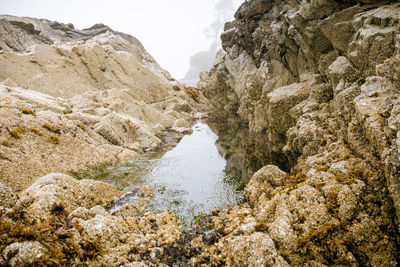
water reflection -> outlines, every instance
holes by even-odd
[[[220,153],[224,154],[227,161],[226,172],[234,176],[241,177],[243,184],[247,183],[253,174],[265,165],[272,164],[276,165],[283,170],[288,171],[289,167],[286,156],[280,151],[274,151],[268,137],[267,131],[263,131],[256,133],[250,132],[248,126],[233,115],[222,118],[210,118],[207,122],[209,126],[219,137],[216,143]]]
[[[140,186],[149,185],[155,188],[155,196],[152,200],[150,208],[155,211],[172,210],[187,223],[191,223],[196,215],[207,212],[213,208],[229,206],[235,204],[242,199],[242,193],[238,189],[241,184],[240,179],[233,174],[228,175],[225,171],[226,161],[220,154],[215,143],[218,137],[205,123],[197,123],[193,128],[193,133],[183,137],[176,147],[163,155],[160,159],[140,160],[129,166],[121,166],[103,175],[101,179],[111,183],[121,190],[133,191]]]

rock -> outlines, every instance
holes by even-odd
[[[227,250],[229,254],[227,256],[227,264],[233,266],[261,266],[259,265],[268,266],[290,266],[277,252],[273,240],[269,236],[263,233],[255,233],[248,237],[242,236],[234,237],[228,241],[225,245],[229,246]]]
[[[155,189],[153,187],[149,186],[142,186],[142,188],[141,186],[137,192],[137,195],[140,197],[145,198],[149,198],[153,197],[155,193],[154,194]]]
[[[356,211],[357,207],[357,202],[359,201],[348,186],[345,186],[339,193],[337,198],[338,200],[338,204],[340,205],[338,213],[339,217],[345,220],[351,220],[354,215]]]
[[[192,111],[192,109],[190,105],[186,102],[180,102],[182,103],[177,103],[173,105],[172,110],[179,112],[184,112],[188,113]]]
[[[188,125],[187,121],[183,120],[184,119],[180,119],[176,121],[175,122],[173,126],[175,128],[183,127],[187,127]]]
[[[249,183],[246,187],[244,191],[244,195],[251,205],[256,205],[259,201],[258,197],[264,197],[269,198],[269,196],[275,188],[283,185],[283,183],[287,176],[287,174],[279,169],[277,166],[269,165],[264,167],[255,173]]]
[[[3,252],[3,256],[6,261],[12,266],[23,266],[34,265],[42,259],[48,251],[46,247],[40,243],[36,241],[23,241],[25,242],[14,243],[6,247]]]
[[[44,218],[55,212],[56,208],[69,214],[79,207],[91,208],[100,205],[107,208],[114,200],[114,196],[120,196],[121,194],[116,188],[109,184],[102,182],[90,180],[83,180],[79,181],[65,174],[50,174],[40,178],[32,185],[20,194],[20,198],[15,207],[24,207],[25,211],[33,217],[40,218]],[[89,211],[88,214],[104,213],[105,211],[98,207]]]
[[[140,157],[138,153],[132,150],[128,149],[124,149],[120,154],[117,155],[119,163],[124,164],[132,163],[132,162],[136,160]]]
[[[100,215],[104,216],[108,215],[108,212],[104,209],[105,208],[99,205],[95,205],[97,206],[92,207],[89,211],[95,214],[96,215]]]
[[[149,205],[150,199],[146,197],[124,205],[119,209],[113,213],[113,215],[118,216],[128,217],[137,216],[143,214],[146,209]]]
[[[215,230],[210,230],[212,231],[208,231],[203,234],[202,238],[203,242],[207,245],[211,245],[212,244],[216,241],[217,238],[217,234]]]
[[[73,220],[74,218],[78,218],[83,220],[87,220],[93,218],[96,214],[93,210],[82,207],[78,207],[69,214],[68,217],[69,220]]]
[[[0,206],[7,208],[12,208],[18,200],[19,199],[17,195],[7,186],[1,183],[0,184]]]
[[[279,137],[284,135],[290,127],[294,126],[295,120],[289,115],[289,111],[298,104],[309,96],[310,92],[310,87],[306,85],[300,84],[292,84],[292,85],[277,88],[267,95],[269,99],[268,109],[267,111],[270,128],[273,136],[277,136]],[[286,140],[274,140],[275,138],[270,138],[277,143],[283,142]]]
[[[354,33],[354,30],[352,24],[355,15],[360,12],[360,6],[355,6],[343,10],[334,14],[320,22],[319,26],[324,34],[330,41],[333,47],[343,52],[346,52],[349,43]]]
[[[207,265],[248,266],[398,266],[400,205],[400,133],[400,109],[398,68],[400,55],[400,4],[392,1],[294,1],[272,1],[250,0],[242,4],[235,16],[235,20],[227,25],[215,65],[208,73],[202,73],[199,85],[202,91],[180,85],[158,66],[134,37],[113,31],[101,23],[81,32],[68,25],[35,19],[0,16],[0,32],[15,31],[15,35],[1,35],[0,75],[4,82],[0,87],[0,108],[0,150],[0,182],[21,193],[12,209],[2,209],[0,233],[3,238],[14,224],[32,225],[33,220],[47,222],[57,236],[53,243],[60,246],[65,239],[71,241],[75,255],[82,255],[83,248],[99,254],[84,259],[88,265],[195,266]],[[194,117],[204,110],[201,103],[208,103],[215,131],[226,134],[216,143],[228,160],[226,170],[250,180],[244,190],[246,202],[202,216],[191,229],[182,229],[176,215],[165,211],[157,214],[146,210],[153,191],[144,187],[128,204],[118,197],[123,194],[108,184],[86,180],[79,181],[62,174],[43,175],[56,170],[66,172],[92,166],[108,166],[137,155],[160,148],[165,130],[185,131]],[[22,234],[17,244],[6,243],[1,265],[10,265],[25,242],[35,243]],[[117,211],[108,213],[105,208],[118,200],[124,205]],[[10,41],[15,47],[5,47]],[[40,243],[34,245],[41,251]]]
[[[332,80],[334,87],[338,84],[339,80],[344,78],[344,79],[352,81],[354,78],[353,76],[355,72],[355,70],[349,61],[346,57],[340,56],[328,67],[328,74],[329,76]]]
[[[399,3],[372,1],[264,1],[252,0],[243,3],[221,39],[223,50],[218,53],[216,64],[209,72],[200,74],[199,86],[211,102],[211,113],[221,125],[215,128],[217,133],[226,133],[228,127],[237,134],[243,128],[248,127],[247,137],[223,142],[223,152],[233,161],[244,162],[251,177],[244,191],[248,204],[223,212],[213,220],[213,227],[223,234],[216,245],[208,245],[206,251],[211,255],[220,253],[222,256],[211,256],[212,261],[234,265],[263,265],[324,266],[332,264],[343,265],[398,265],[395,253],[398,241],[390,238],[400,227],[389,218],[394,214],[399,221],[400,189],[398,174],[400,167],[398,109],[400,103],[398,96],[399,79],[397,72],[399,60]],[[255,258],[259,250],[257,246],[268,239],[272,240],[270,250]],[[234,219],[240,209],[249,209],[247,217]],[[355,245],[366,257],[352,251],[348,242]],[[273,255],[284,262],[268,262],[266,257]],[[380,230],[378,225],[393,229],[391,234]],[[373,231],[378,231],[384,238],[377,238]],[[373,251],[370,247],[380,247],[381,251]],[[256,241],[259,235],[264,239]],[[274,153],[266,153],[270,149]]]
[[[103,24],[84,30],[77,30],[70,25],[46,20],[0,15],[0,32],[14,33],[1,35],[0,40],[0,83],[0,104],[9,108],[0,110],[0,124],[3,129],[0,133],[0,141],[10,146],[0,146],[0,169],[5,170],[0,181],[18,192],[30,186],[37,178],[52,172],[83,173],[95,168],[130,162],[139,156],[125,149],[131,149],[140,154],[161,148],[163,142],[159,137],[162,133],[153,131],[156,125],[161,130],[172,127],[175,121],[179,121],[179,127],[189,127],[194,120],[194,115],[204,110],[205,97],[196,91],[185,87],[170,77],[146,51],[140,42],[132,36],[114,31]],[[21,131],[16,138],[9,134],[17,129]],[[31,111],[34,116],[22,113],[23,109]],[[51,130],[45,130],[42,125],[48,125]],[[185,88],[177,92],[176,87]],[[25,168],[19,168],[23,162]],[[4,156],[12,151],[11,156]]]

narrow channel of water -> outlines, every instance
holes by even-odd
[[[139,160],[128,166],[121,166],[102,175],[101,179],[115,185],[119,190],[132,191],[142,186],[152,186],[155,190],[155,195],[152,199],[149,209],[156,211],[169,210],[173,211],[188,224],[192,223],[197,215],[207,212],[214,208],[221,208],[236,204],[242,200],[241,182],[240,177],[234,177],[227,175],[225,171],[226,161],[219,152],[215,143],[218,137],[205,123],[197,123],[193,128],[193,133],[182,138],[175,148],[167,152],[160,159]],[[131,202],[138,197],[132,196]],[[116,205],[113,210],[120,208]]]

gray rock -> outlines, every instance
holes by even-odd
[[[262,265],[257,260],[267,265],[280,264],[275,255],[282,256],[292,266],[325,266],[330,261],[346,265],[398,265],[395,252],[399,242],[388,237],[398,232],[386,233],[380,229],[398,229],[398,225],[390,219],[393,214],[400,220],[400,185],[399,181],[400,159],[399,89],[400,35],[400,4],[388,1],[293,1],[266,1],[250,0],[243,4],[235,16],[235,21],[229,24],[233,29],[222,36],[223,51],[219,53],[215,66],[207,73],[201,74],[199,84],[212,104],[212,114],[231,128],[240,129],[245,125],[249,128],[248,136],[258,136],[257,142],[247,137],[239,139],[243,144],[230,146],[224,151],[231,158],[241,158],[237,162],[256,163],[249,173],[254,173],[244,191],[248,204],[218,215],[214,227],[222,227],[228,234],[216,243],[228,265]],[[251,257],[260,252],[258,245],[270,238],[275,247],[256,259]],[[365,254],[365,259],[358,258],[344,243],[349,241]],[[257,241],[254,231],[260,231],[266,239]],[[271,167],[270,162],[289,172],[283,172],[277,167]],[[245,210],[251,215],[243,216],[238,213]],[[378,245],[382,249],[378,252],[371,249]],[[277,153],[264,153],[270,148]],[[320,244],[331,244],[323,249]],[[271,264],[266,258],[276,260]],[[327,255],[327,250],[335,254]]]
[[[204,233],[202,237],[202,241],[207,245],[210,245],[214,243],[217,239],[217,232],[214,230],[210,230],[212,231],[208,231]]]
[[[25,242],[14,243],[6,247],[3,252],[3,256],[6,261],[12,266],[32,266],[36,264],[38,260],[39,260],[48,252],[47,248],[40,243],[36,241],[23,241]]]

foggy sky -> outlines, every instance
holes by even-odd
[[[164,68],[170,72],[173,77],[179,79],[183,77],[189,68],[190,57],[198,51],[207,51],[216,38],[209,38],[213,33],[210,27],[219,15],[217,6],[218,0],[117,0],[110,1],[100,0],[0,0],[0,14],[7,14],[19,16],[24,16],[54,20],[64,23],[72,23],[78,29],[88,28],[97,23],[103,23],[115,30],[130,34],[138,38],[143,44],[146,49],[158,62]],[[244,0],[233,0],[235,11]],[[205,33],[206,28],[209,32]]]
[[[208,71],[212,66],[217,52],[220,48],[221,41],[220,40],[220,36],[223,31],[224,26],[225,22],[232,20],[235,11],[234,4],[232,0],[219,0],[216,4],[214,8],[216,14],[215,19],[211,24],[205,31],[205,36],[211,40],[212,42],[208,50],[196,52],[190,59],[190,67],[183,80],[195,80],[198,78],[200,71]]]

